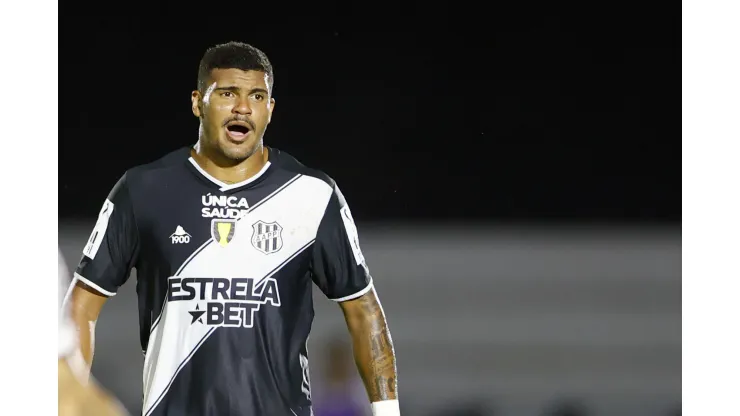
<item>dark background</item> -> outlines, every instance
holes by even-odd
[[[60,218],[93,218],[116,179],[131,166],[155,160],[168,151],[197,141],[197,120],[190,111],[189,93],[195,86],[198,61],[207,46],[231,40],[250,42],[267,53],[275,68],[276,111],[264,142],[289,152],[308,165],[325,171],[340,184],[358,221],[438,222],[467,220],[535,222],[680,223],[680,9],[651,9],[615,3],[574,7],[461,2],[407,4],[326,2],[307,5],[200,2],[140,2],[82,3],[60,7],[59,78],[60,97],[59,196]]]

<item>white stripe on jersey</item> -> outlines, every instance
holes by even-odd
[[[191,259],[181,270],[180,277],[238,278],[255,278],[255,286],[273,274],[292,258],[310,246],[315,239],[320,223],[332,194],[333,189],[320,179],[307,176],[302,176],[281,191],[257,206],[246,216],[238,220],[233,238],[225,248],[212,242]],[[191,324],[189,311],[194,309],[199,299],[187,300],[166,303],[159,323],[151,335],[148,344],[144,369],[144,415],[150,414],[165,395],[176,375],[214,331],[214,328],[201,324]],[[252,224],[260,220],[268,223],[277,222],[283,227],[283,247],[277,252],[267,255],[253,247],[251,239],[253,232]]]

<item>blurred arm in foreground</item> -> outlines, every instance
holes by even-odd
[[[123,416],[127,414],[121,404],[105,391],[93,380],[84,383],[79,379],[79,375],[73,371],[68,361],[64,358],[59,358],[58,363],[58,411],[60,416]]]
[[[84,371],[75,360],[75,354],[78,346],[74,320],[71,315],[68,305],[64,303],[64,296],[68,283],[66,265],[61,254],[58,252],[59,260],[59,307],[58,350],[58,410],[60,416],[123,416],[127,414],[122,405],[92,379],[86,376]]]
[[[80,281],[76,281],[71,294],[70,299],[72,320],[75,326],[79,349],[80,357],[80,365],[83,377],[88,378],[91,369],[94,353],[94,339],[95,329],[99,315],[103,306],[107,301],[108,297],[99,293]]]

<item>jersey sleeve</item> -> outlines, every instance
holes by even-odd
[[[139,242],[138,231],[136,223],[126,173],[116,184],[110,192],[101,209],[96,223],[84,248],[82,258],[75,272],[74,277],[103,294],[109,296],[115,295],[119,287],[126,283],[138,255]]]
[[[312,266],[312,277],[314,282],[329,299],[340,302],[357,298],[368,292],[372,287],[372,278],[370,274],[360,247],[358,232],[348,205],[338,187],[334,184],[334,190],[318,229],[313,251]]]

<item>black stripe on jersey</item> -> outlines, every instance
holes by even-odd
[[[211,328],[201,339],[196,345],[190,353],[177,368],[168,384],[152,406],[150,410],[146,414],[146,416],[149,416],[156,408],[159,403],[167,392],[174,381],[177,375],[192,357],[198,349],[208,338],[215,330],[217,328]]]

